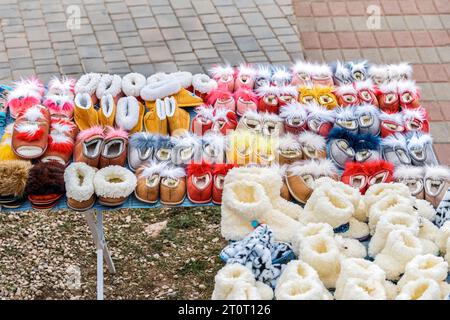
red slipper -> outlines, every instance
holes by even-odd
[[[201,204],[211,202],[212,197],[213,185],[212,166],[204,162],[200,163],[192,163],[187,166],[187,195],[190,201],[197,204]]]
[[[225,177],[230,169],[231,169],[237,166],[236,164],[215,164],[213,170],[213,182],[212,197],[212,201],[214,204],[221,205],[222,201],[223,186]]]

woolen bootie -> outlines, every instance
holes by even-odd
[[[424,255],[419,255],[415,257],[406,265],[405,272],[397,284],[401,290],[408,282],[419,279],[430,279],[434,280],[439,284],[446,281],[448,273],[448,264],[442,257],[438,257],[431,254]]]
[[[439,284],[435,281],[431,279],[425,278],[409,281],[402,289],[399,294],[396,298],[396,300],[441,300],[441,290]]]

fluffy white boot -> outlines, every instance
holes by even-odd
[[[387,298],[386,292],[384,287],[381,282],[371,279],[350,278],[344,285],[338,297],[336,295],[336,300],[386,300]]]
[[[366,247],[362,243],[355,239],[345,238],[341,236],[337,235],[336,234],[335,239],[335,240],[338,246],[343,257],[350,258],[364,258],[367,256],[367,252]]]
[[[441,289],[438,283],[434,280],[427,278],[423,278],[421,279],[413,280],[404,285],[398,296],[397,295],[396,300],[441,300]]]
[[[414,257],[423,253],[423,248],[422,243],[419,238],[415,237],[409,230],[393,230],[388,235],[385,246],[381,252],[376,256],[374,262],[386,272],[386,278],[389,280],[398,280],[400,275],[404,272],[407,263],[413,259]]]
[[[300,249],[300,245],[303,240],[309,237],[317,235],[322,235],[332,237],[334,237],[334,233],[332,228],[329,224],[325,223],[309,223],[305,225],[301,225],[299,229],[295,234],[292,241],[292,245],[294,253],[299,257]]]
[[[410,198],[413,204],[414,200],[410,192],[409,188],[405,185],[401,183],[381,183],[379,184],[375,184],[370,187],[366,192],[364,196],[364,200],[368,211],[370,210],[373,204],[378,203],[381,199],[387,195],[395,194],[406,198]]]
[[[432,222],[435,220],[436,215],[436,211],[431,204],[431,203],[425,200],[421,199],[416,199],[415,204],[416,209],[417,207],[417,213],[422,217]]]

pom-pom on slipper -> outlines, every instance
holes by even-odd
[[[129,195],[135,190],[137,184],[137,180],[134,174],[129,170],[121,166],[113,165],[101,169],[94,175],[94,184],[95,192],[98,197],[98,202],[102,205],[110,207],[120,206],[127,200]]]

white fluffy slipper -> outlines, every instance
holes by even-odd
[[[195,74],[192,78],[192,85],[194,90],[197,91],[202,94],[207,94],[211,92],[213,90],[217,88],[217,82],[209,77],[208,75],[204,74]]]
[[[315,236],[320,234],[325,236],[334,237],[334,233],[332,228],[329,224],[325,223],[308,223],[305,225],[300,227],[293,237],[292,244],[294,252],[297,256],[300,254],[300,245],[303,240],[309,237]]]
[[[133,96],[129,96],[127,97],[123,97],[118,100],[115,121],[116,125],[126,131],[132,131],[135,127],[139,125],[139,121],[143,121],[142,120],[140,112],[141,107],[137,99]]]
[[[84,203],[92,198],[94,194],[94,186],[93,182],[95,174],[97,170],[84,163],[80,162],[73,162],[65,169],[64,176],[65,185],[67,198],[75,201],[79,203]]]
[[[99,198],[99,202],[104,205],[113,206],[120,205],[125,202],[130,194],[134,191],[137,184],[137,177],[129,170],[120,166],[109,166],[99,170],[95,175],[94,184],[95,192]]]
[[[397,284],[400,289],[404,287],[404,285],[413,280],[419,279],[423,278],[432,279],[439,283],[446,281],[448,273],[448,264],[442,257],[438,257],[431,254],[424,255],[420,255],[415,257],[406,265],[405,272]]]
[[[192,73],[191,73],[187,71],[178,71],[170,74],[172,76],[177,79],[177,80],[183,88],[187,88],[186,89],[192,86],[192,82],[193,78]]]
[[[379,200],[388,195],[396,194],[411,199],[411,203],[413,201],[413,197],[412,197],[409,189],[406,185],[399,183],[378,183],[380,184],[375,184],[368,188],[364,196],[364,200],[366,205],[367,210],[370,211],[372,205],[379,202]]]
[[[142,99],[146,101],[153,101],[167,97],[175,94],[180,91],[182,87],[178,80],[173,76],[167,75],[160,80],[158,79],[149,81],[149,78],[147,81],[147,85],[142,88],[140,94]]]
[[[145,76],[139,73],[129,73],[122,78],[122,89],[123,93],[127,96],[139,97],[140,95],[141,90],[146,84],[146,80]]]
[[[98,73],[88,73],[81,76],[75,85],[75,92],[76,94],[81,93],[86,93],[90,95],[93,95],[96,91],[98,85],[101,79],[102,75]]]
[[[305,279],[289,280],[276,287],[275,292],[275,298],[278,300],[332,300],[333,298],[332,294],[328,292],[326,288],[324,288],[322,283],[318,280],[314,280],[309,278],[303,278]]]
[[[335,240],[339,248],[341,253],[344,257],[351,258],[365,258],[367,255],[367,251],[365,245],[360,242],[359,240],[348,238],[339,235],[335,235]]]
[[[399,294],[396,298],[396,300],[441,300],[441,290],[439,284],[435,280],[426,278],[414,280],[405,284]]]
[[[96,91],[96,95],[98,99],[101,99],[104,95],[109,94],[110,94],[114,97],[116,97],[121,93],[122,89],[122,80],[120,76],[118,75],[103,74],[98,84]]]
[[[387,298],[386,292],[384,287],[382,283],[373,279],[349,278],[343,286],[339,293],[340,294],[336,296],[336,300],[386,300]]]
[[[436,238],[436,243],[438,246],[442,255],[443,255],[445,260],[449,263],[450,263],[450,221],[446,221],[440,228],[438,234]]]

